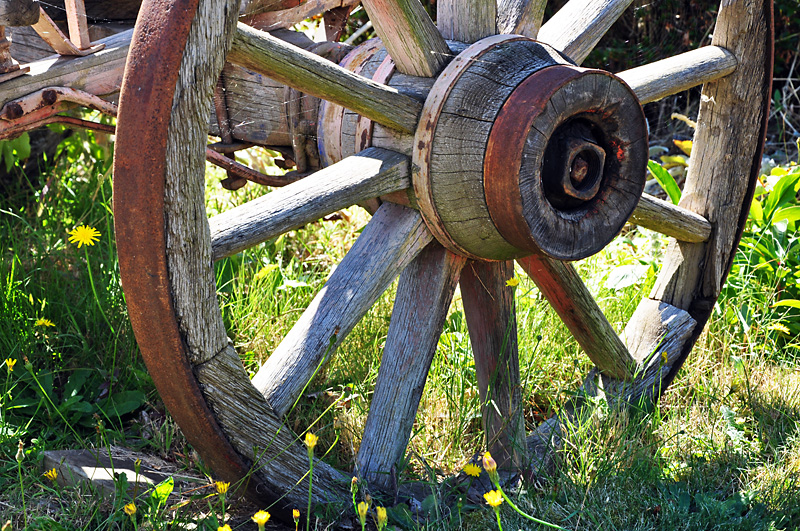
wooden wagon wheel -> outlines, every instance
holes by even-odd
[[[388,486],[391,468],[404,451],[426,375],[455,286],[460,283],[481,392],[495,405],[483,415],[492,453],[510,467],[523,464],[527,447],[521,415],[514,298],[505,283],[511,276],[514,258],[530,274],[598,369],[584,383],[585,391],[630,399],[660,393],[686,358],[707,320],[728,272],[754,189],[766,125],[772,68],[771,1],[723,0],[710,46],[616,75],[577,67],[631,0],[572,0],[542,26],[543,0],[440,0],[437,29],[416,0],[363,0],[387,51],[371,50],[372,70],[359,75],[242,25],[236,26],[237,0],[145,0],[134,37],[122,89],[116,147],[114,207],[122,279],[134,331],[157,388],[189,440],[218,475],[230,481],[249,477],[249,491],[284,512],[305,502],[307,483],[307,452],[282,419],[314,373],[393,279],[400,276],[392,319],[356,469],[372,486]],[[331,167],[207,222],[204,207],[204,147],[213,88],[226,59],[327,101],[321,112],[319,150]],[[331,278],[251,383],[227,337],[216,298],[212,262],[344,207],[378,196],[384,201]],[[628,219],[674,237],[654,289],[638,306],[621,339],[611,327],[568,261],[592,254],[612,239]],[[647,138],[640,104],[705,83],[689,172],[680,208],[641,195],[647,156]],[[314,465],[314,499],[318,502],[346,500],[350,475],[320,462]],[[555,433],[557,417],[541,427],[532,439]]]

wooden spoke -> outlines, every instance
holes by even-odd
[[[355,74],[310,52],[300,49],[266,33],[251,28],[240,23],[235,34],[231,51],[227,57],[228,61],[268,76],[280,82],[309,94],[341,105],[384,125],[412,133],[416,128],[417,118],[423,106],[420,102],[391,88]]]
[[[467,43],[473,43],[481,39],[497,33],[497,0],[440,0],[436,3],[437,11],[437,25],[444,38]]]
[[[621,380],[631,379],[637,369],[637,364],[604,315],[589,291],[571,264],[552,259],[543,255],[532,255],[517,261],[531,277],[580,345],[601,372]]]
[[[357,459],[357,473],[371,484],[387,489],[391,487],[391,476],[386,474],[403,455],[408,442],[426,379],[461,270],[466,259],[448,251],[435,241],[429,245],[405,270],[401,275],[378,377]]]
[[[569,57],[578,64],[582,63],[605,33],[630,4],[632,0],[571,0],[544,24],[539,31],[538,40],[549,44]]]
[[[362,152],[319,171],[310,176],[214,217],[210,221],[213,260],[219,260],[341,209],[378,196],[410,187],[410,172],[408,158],[400,154],[378,148],[368,148]]]
[[[419,0],[364,0],[363,4],[377,33],[380,37],[399,71],[406,74],[424,77],[433,77],[449,62],[453,55],[448,46]]]
[[[531,38],[536,39],[542,24],[546,4],[546,0],[498,0],[498,11],[497,28],[499,33],[516,34],[524,35]]]
[[[513,288],[506,285],[506,281],[514,276],[514,261],[498,262],[486,262],[470,261],[463,270],[460,285],[465,315],[469,331],[482,405],[482,419],[488,447],[501,468],[521,468],[525,462],[525,426],[521,408],[521,390],[516,320]]]
[[[708,240],[712,228],[710,223],[703,217],[690,211],[647,194],[643,194],[629,221],[632,223],[672,237],[679,241],[690,242],[702,242]]]
[[[349,252],[288,334],[254,378],[253,383],[262,393],[279,416],[287,413],[315,373],[389,285],[432,239],[418,212],[392,203],[383,203]]]
[[[709,312],[717,298],[737,247],[736,242],[747,214],[747,209],[737,216],[729,212],[728,205],[748,204],[760,166],[760,150],[755,158],[752,152],[741,148],[746,145],[761,146],[769,113],[761,108],[755,109],[745,103],[769,98],[771,79],[771,50],[762,44],[770,39],[771,23],[769,10],[738,0],[722,3],[712,45],[723,46],[737,57],[739,64],[734,74],[704,85],[694,138],[692,159],[680,205],[705,217],[714,227],[712,238],[706,243],[671,245],[666,254],[664,264],[651,296],[685,310],[696,312],[697,297],[701,297]],[[750,180],[743,178],[743,168],[751,168]]]
[[[627,83],[636,94],[642,104],[651,102],[704,83],[715,80],[730,74],[736,69],[737,61],[732,53],[719,46],[708,46],[616,74]]]

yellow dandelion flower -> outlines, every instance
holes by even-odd
[[[782,323],[776,322],[778,323],[772,323],[766,327],[768,329],[777,331],[787,336],[791,335],[791,332],[787,326]]]
[[[661,354],[662,363],[666,365],[669,361],[668,354],[666,350],[663,350]]]
[[[473,463],[469,463],[464,466],[463,471],[469,476],[475,477],[479,477],[481,472],[481,468],[477,465]]]
[[[502,493],[498,490],[493,490],[484,494],[484,498],[489,505],[493,507],[497,507],[503,503]]]
[[[51,320],[44,318],[40,318],[35,321],[34,326],[35,327],[55,327],[55,325]]]
[[[77,244],[79,248],[83,245],[94,245],[96,241],[98,241],[101,234],[97,229],[85,225],[81,225],[67,233],[70,234],[69,241]]]
[[[123,510],[127,516],[133,517],[136,514],[137,510],[136,505],[132,502],[127,504],[123,507]]]
[[[316,445],[318,441],[318,436],[315,435],[310,432],[306,432],[305,438],[304,442],[308,449],[313,449]]]
[[[368,509],[368,503],[362,501],[358,503],[357,507],[359,518],[360,521],[362,525],[364,525],[366,521],[366,516]]]
[[[52,481],[56,481],[58,474],[57,469],[53,468],[44,473],[43,475],[48,479]]]
[[[215,484],[216,490],[218,494],[222,495],[226,494],[230,486],[229,482],[216,481]]]
[[[296,522],[299,520],[300,516],[300,511],[297,509],[293,509],[292,515],[293,513],[293,518],[295,521]]]
[[[679,148],[682,152],[688,156],[691,156],[693,144],[693,140],[680,140],[674,139],[673,142],[675,146]]]
[[[257,523],[259,530],[263,530],[265,525],[271,516],[270,513],[262,510],[257,511],[251,518],[253,522]]]
[[[13,372],[14,368],[15,364],[16,366],[17,361],[16,359],[8,358],[4,361],[7,367],[9,372]]]
[[[226,524],[223,526],[218,527],[218,531],[232,531],[230,525]]]
[[[519,283],[519,279],[516,277],[512,277],[506,281],[506,286],[512,287],[516,287]]]
[[[378,525],[379,530],[383,529],[387,522],[387,512],[386,508],[381,506],[377,506],[376,509]]]

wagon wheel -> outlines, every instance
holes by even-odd
[[[519,408],[519,375],[513,295],[504,282],[512,275],[513,258],[528,272],[597,367],[583,385],[587,393],[602,392],[628,400],[660,393],[683,362],[706,323],[729,268],[754,190],[766,124],[771,78],[771,1],[724,0],[711,46],[616,75],[577,67],[631,0],[572,0],[540,29],[543,0],[438,1],[438,31],[416,0],[363,0],[391,59],[376,60],[375,82],[241,25],[236,28],[237,1],[151,0],[144,5],[131,48],[121,96],[115,167],[115,221],[123,285],[136,338],[160,394],[190,441],[219,476],[231,480],[249,477],[249,493],[271,502],[278,513],[305,503],[307,452],[282,419],[319,366],[396,276],[400,278],[386,346],[355,470],[373,486],[388,486],[391,468],[405,449],[422,387],[455,286],[460,283],[483,401],[495,404],[483,416],[491,450],[509,467],[523,464],[527,448]],[[229,60],[328,101],[321,112],[320,150],[331,165],[314,175],[207,222],[204,209],[204,146],[213,89],[226,55]],[[383,203],[333,275],[251,383],[227,337],[216,298],[212,262],[346,206],[382,195]],[[620,340],[569,263],[597,251],[614,237],[629,219],[674,237],[652,294],[640,303]],[[641,195],[648,143],[640,105],[705,82],[690,168],[680,208]],[[349,475],[320,462],[314,465],[314,499],[319,502],[348,499]],[[558,418],[546,422],[532,438],[554,433]],[[345,127],[351,128],[354,156],[342,147]],[[361,115],[352,121],[334,103]],[[446,43],[445,38],[473,44]]]

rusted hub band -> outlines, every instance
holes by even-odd
[[[618,233],[634,209],[643,190],[647,157],[647,136],[644,115],[635,95],[621,80],[606,72],[576,67],[551,47],[519,36],[494,36],[474,43],[451,62],[436,81],[426,101],[414,141],[414,187],[420,209],[434,236],[451,251],[476,259],[505,260],[540,251],[563,260],[580,259],[600,250]]]
[[[572,260],[586,257],[602,249],[621,229],[635,207],[643,189],[648,155],[646,124],[642,110],[632,91],[619,79],[606,72],[563,65],[555,65],[534,73],[517,86],[502,107],[492,127],[484,161],[484,184],[488,208],[492,219],[499,231],[514,247],[533,252],[542,251],[555,258]]]

